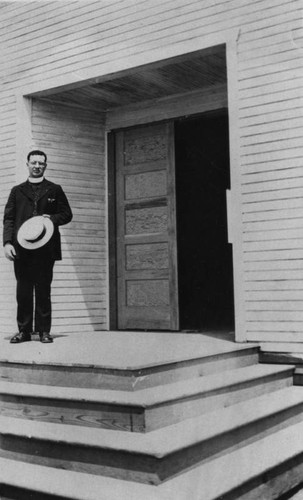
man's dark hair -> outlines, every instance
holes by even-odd
[[[45,160],[45,163],[47,163],[47,156],[43,151],[39,150],[33,150],[29,152],[27,156],[27,161],[29,162],[31,156],[36,155],[40,155],[44,156]]]

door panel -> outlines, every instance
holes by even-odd
[[[177,256],[176,245],[175,171],[174,158],[174,136],[173,123],[165,123],[119,131],[116,135],[116,188],[117,210],[117,261],[118,329],[159,329],[178,330]]]

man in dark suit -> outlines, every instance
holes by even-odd
[[[33,330],[33,323],[35,318],[35,332],[39,334],[41,342],[50,344],[53,340],[50,334],[51,326],[51,286],[53,275],[53,268],[56,260],[61,260],[61,244],[58,226],[66,224],[72,220],[72,212],[65,194],[61,186],[45,179],[44,175],[47,165],[47,156],[42,150],[32,150],[27,157],[27,165],[29,173],[28,180],[16,186],[12,189],[5,207],[4,216],[3,242],[5,257],[14,262],[14,268],[17,284],[17,315],[18,333],[11,338],[10,343],[19,343],[31,340],[31,334]],[[19,244],[17,237],[20,228],[24,222],[35,216],[42,216],[50,219],[54,227],[54,231],[49,241],[42,247],[35,249],[28,249]]]

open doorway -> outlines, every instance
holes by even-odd
[[[175,122],[175,151],[176,173],[178,275],[179,311],[180,330],[208,331],[234,330],[234,306],[232,252],[232,246],[228,244],[227,225],[226,190],[230,188],[228,117],[226,110],[185,119],[181,119]]]
[[[177,330],[216,331],[234,331],[234,320],[232,248],[228,242],[227,223],[226,191],[230,187],[228,124],[227,111],[222,110],[193,117],[152,123],[118,130],[114,132],[114,151],[109,157],[113,159],[115,176],[112,190],[115,201],[115,220],[112,233],[115,237],[111,254],[116,269],[111,274],[113,295],[112,306],[116,328],[123,330],[134,329],[173,331]]]

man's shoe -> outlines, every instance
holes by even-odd
[[[51,336],[49,332],[42,332],[44,333],[39,333],[40,341],[43,343],[51,343],[53,342],[53,338]]]
[[[31,341],[31,337],[30,333],[22,332],[20,332],[16,334],[10,339],[10,343],[20,343],[24,342]]]

